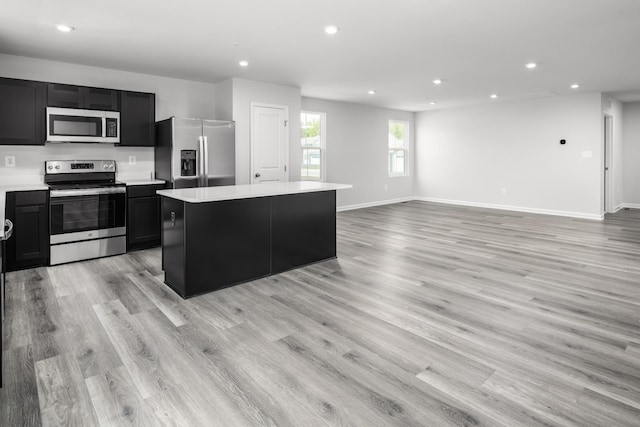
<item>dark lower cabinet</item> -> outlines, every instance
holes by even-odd
[[[134,250],[143,249],[160,246],[161,240],[161,224],[160,197],[156,195],[156,191],[164,188],[164,184],[153,185],[131,186],[127,188],[127,251]]]
[[[44,190],[38,191],[14,192],[7,193],[6,206],[6,217],[12,221],[14,225],[13,237],[6,242],[6,266],[8,272],[27,268],[49,265],[49,235],[48,212],[48,191]]]
[[[4,78],[0,78],[0,145],[43,145],[45,141],[45,110],[46,96],[45,83],[32,81]]]

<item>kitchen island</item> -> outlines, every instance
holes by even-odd
[[[162,204],[162,267],[165,272],[165,283],[185,298],[282,272],[316,262],[336,257],[336,191],[351,188],[351,185],[303,181],[299,182],[284,182],[168,190],[158,190]]]

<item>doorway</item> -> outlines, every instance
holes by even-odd
[[[288,181],[289,174],[287,165],[288,161],[288,106],[257,103],[251,103],[251,183],[258,183],[280,181]]]

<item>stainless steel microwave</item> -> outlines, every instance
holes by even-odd
[[[50,107],[46,107],[46,114],[47,142],[103,143],[120,143],[120,113],[116,111],[104,111],[64,108]]]

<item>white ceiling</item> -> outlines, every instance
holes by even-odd
[[[291,0],[107,0],[0,0],[0,52],[214,83],[233,77],[299,86],[304,96],[341,100],[413,111],[417,111],[521,98],[552,96],[571,93],[570,84],[578,82],[582,91],[612,92],[623,101],[640,101],[640,0],[331,0],[313,1]],[[78,28],[70,34],[60,33],[53,27],[61,22]],[[337,25],[341,31],[331,38],[322,31],[327,24]],[[524,65],[531,60],[539,64],[535,70],[527,70]],[[244,69],[237,66],[241,58],[251,63]],[[444,84],[435,87],[432,79],[443,78]],[[491,92],[501,95],[496,101],[488,99]],[[373,96],[366,94],[370,88],[378,92]]]

